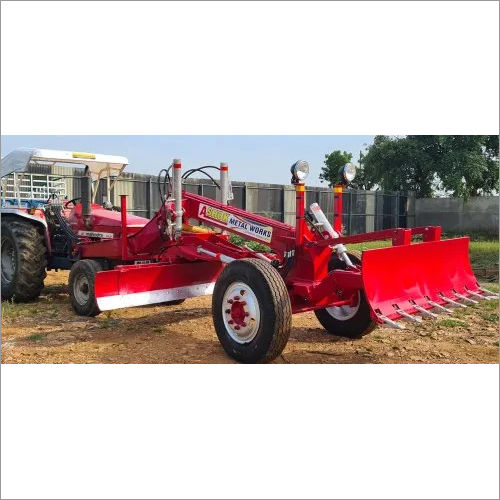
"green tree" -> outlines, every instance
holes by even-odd
[[[350,163],[352,159],[352,154],[345,151],[336,150],[331,153],[325,155],[324,166],[321,170],[319,177],[322,182],[327,181],[330,187],[338,183],[339,176],[338,173],[340,168],[347,163]]]
[[[376,185],[385,190],[414,190],[418,197],[431,197],[440,189],[454,196],[466,198],[481,194],[488,194],[498,189],[498,136],[422,136],[410,135],[402,137],[376,136],[363,159],[363,174],[368,185]]]

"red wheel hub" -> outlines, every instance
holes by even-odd
[[[245,309],[246,302],[240,301],[235,299],[232,303],[230,313],[231,319],[234,323],[234,324],[242,326],[246,326],[245,319],[248,314]]]

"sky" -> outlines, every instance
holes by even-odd
[[[169,165],[173,158],[181,158],[184,167],[197,167],[205,165],[217,165],[222,161],[229,162],[230,174],[232,180],[285,184],[290,182],[290,167],[296,160],[307,160],[310,166],[310,174],[306,182],[312,186],[320,186],[319,174],[324,160],[324,155],[338,149],[352,153],[354,163],[359,159],[359,152],[372,142],[374,136],[362,135],[340,136],[317,136],[309,135],[279,136],[275,135],[257,136],[202,135],[128,136],[58,136],[2,135],[1,140],[1,153],[2,157],[17,147],[29,147],[109,154],[126,156],[130,162],[127,171],[140,173],[155,174],[162,168]]]

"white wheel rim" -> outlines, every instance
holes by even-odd
[[[341,321],[346,321],[353,318],[359,310],[360,304],[360,294],[358,291],[358,298],[356,306],[342,305],[344,306],[335,306],[326,308],[326,311],[335,319]]]
[[[90,289],[89,282],[87,278],[84,274],[79,274],[76,278],[73,285],[73,294],[75,298],[80,305],[83,305],[88,302],[90,294]]]
[[[260,323],[260,309],[256,295],[253,291],[246,283],[240,282],[233,282],[226,290],[223,297],[222,306],[222,316],[226,330],[231,338],[237,343],[242,344],[251,342],[257,334]]]

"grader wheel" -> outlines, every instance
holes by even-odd
[[[225,267],[216,282],[212,302],[212,312],[215,329],[218,337],[227,354],[237,360],[246,363],[268,362],[280,355],[287,343],[291,328],[291,306],[288,292],[285,283],[276,270],[268,263],[258,259],[243,259],[233,261]]]
[[[89,259],[84,259],[76,262],[71,269],[69,279],[69,289],[72,308],[78,315],[87,316],[95,316],[99,314],[100,310],[96,302],[95,289],[95,277],[97,273],[103,269],[98,261]]]
[[[358,294],[357,303],[353,306],[348,305],[315,310],[315,315],[327,333],[354,339],[360,338],[373,330],[378,324],[371,319],[370,307],[367,302],[364,292],[360,291]],[[347,269],[344,262],[334,255],[329,264],[329,271],[336,269]],[[356,251],[349,251],[348,254],[352,262],[357,265],[361,263],[361,253]]]

